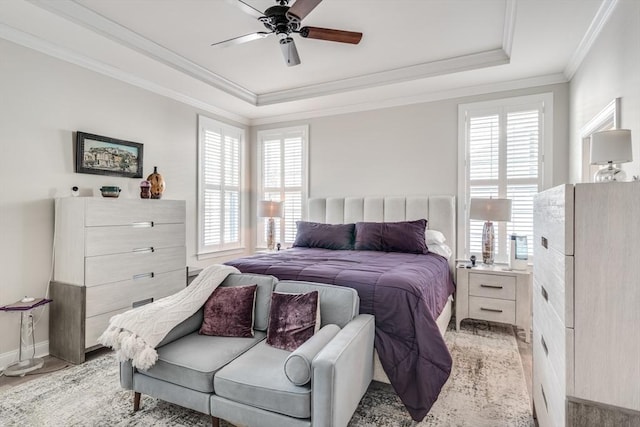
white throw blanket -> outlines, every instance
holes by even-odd
[[[230,273],[240,273],[236,268],[224,265],[213,265],[204,269],[189,286],[173,295],[161,299],[151,303],[112,317],[108,327],[98,339],[100,343],[115,350],[120,361],[131,360],[133,366],[143,370],[148,369],[156,363],[158,356],[155,348],[172,329],[195,313],[207,300],[210,295]]]

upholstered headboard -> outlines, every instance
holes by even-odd
[[[309,221],[334,224],[353,223],[361,221],[374,222],[393,222],[426,218],[428,222],[428,228],[442,232],[446,238],[446,243],[454,252],[448,264],[454,272],[456,249],[456,223],[455,196],[449,195],[436,195],[434,196],[405,196],[379,197],[311,198],[308,202],[307,217]]]

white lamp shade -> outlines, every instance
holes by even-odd
[[[593,133],[591,136],[590,157],[590,164],[597,165],[606,164],[610,162],[615,163],[623,163],[632,161],[632,148],[631,131],[626,129],[617,129],[615,130],[610,130]]]
[[[511,213],[512,199],[500,199],[472,198],[470,201],[470,219],[490,221],[511,221]]]
[[[282,217],[282,202],[268,201],[258,201],[258,217],[264,217],[268,218],[277,217]]]

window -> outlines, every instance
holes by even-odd
[[[543,178],[550,182],[550,167],[544,163],[545,148],[551,142],[552,116],[552,94],[543,94],[487,102],[459,105],[459,213],[459,228],[464,231],[461,235],[460,247],[464,249],[464,258],[474,254],[481,260],[481,248],[483,221],[469,219],[468,208],[470,198],[507,198],[512,200],[512,216],[510,222],[499,222],[493,225],[496,229],[495,262],[508,262],[509,234],[526,235],[528,239],[529,258],[533,256],[533,197],[543,186]]]
[[[308,126],[298,126],[289,128],[259,131],[257,136],[258,142],[258,155],[259,163],[257,200],[283,201],[283,218],[275,218],[275,231],[276,241],[286,247],[294,242],[296,234],[296,221],[302,220],[305,214],[307,198],[307,178]],[[257,247],[266,247],[266,218],[261,218],[258,222]]]
[[[198,236],[199,254],[240,248],[242,240],[241,231],[241,213],[242,209],[241,194],[242,176],[241,169],[243,153],[244,130],[224,124],[203,116],[199,116],[199,196],[198,200],[199,214],[199,227]]]

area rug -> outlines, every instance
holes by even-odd
[[[454,360],[453,371],[439,398],[426,418],[420,424],[412,421],[390,385],[373,382],[360,404],[348,427],[371,427],[375,426],[402,427],[462,426],[485,427],[531,427],[533,423],[522,366],[513,330],[509,327],[478,322],[466,322],[461,331],[448,330],[445,338]],[[117,361],[111,352],[85,363],[46,375],[0,392],[0,426],[211,426],[211,420],[208,416],[146,396],[142,398],[140,411],[133,413],[131,393],[120,388]],[[225,427],[231,426],[222,422]]]

